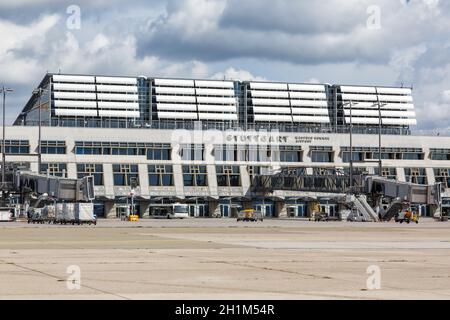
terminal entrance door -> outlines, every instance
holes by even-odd
[[[295,205],[291,205],[287,206],[287,216],[291,218],[301,218],[306,217],[307,213],[305,206],[306,205],[301,204],[297,204]]]
[[[129,216],[130,212],[130,205],[116,205],[116,217],[121,219]]]
[[[273,205],[271,204],[258,204],[254,206],[254,208],[256,211],[260,211],[264,217],[273,217],[274,215]]]
[[[325,213],[330,217],[337,217],[338,215],[337,205],[333,204],[322,204],[321,207],[321,212]]]
[[[188,204],[189,212],[190,217],[207,217],[208,215],[208,208],[206,204]]]
[[[221,216],[227,218],[231,216],[231,205],[229,204],[220,204],[220,210]]]

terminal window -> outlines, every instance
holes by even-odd
[[[272,157],[272,150],[270,146],[266,145],[249,145],[248,148],[247,157],[247,161],[260,162],[267,162],[271,161]]]
[[[199,161],[203,161],[205,160],[204,149],[205,149],[204,144],[187,144],[185,145],[181,145],[180,148],[180,155],[182,159],[183,160],[187,160],[191,161],[194,160]]]
[[[138,174],[138,165],[128,164],[113,164],[113,168],[114,184],[116,186],[133,186],[133,184],[139,185]]]
[[[422,149],[418,148],[381,148],[381,158],[388,160],[424,160],[424,153]],[[353,161],[361,161],[377,159],[380,157],[379,151],[379,147],[359,147],[357,146],[352,148],[353,157]],[[341,147],[342,156],[342,160],[345,164],[350,162],[350,147]]]
[[[412,182],[410,183],[421,184],[426,185],[428,182],[426,174],[426,169],[424,168],[405,168],[405,174],[406,182]]]
[[[331,147],[311,147],[311,161],[314,162],[333,162],[333,151]]]
[[[289,162],[293,163],[302,162],[302,152],[300,147],[280,146],[279,155],[280,153],[279,161],[282,162]]]
[[[266,175],[270,174],[271,167],[265,166],[248,166],[247,168],[250,179],[250,182],[252,182],[255,177],[261,175]]]
[[[171,160],[171,148],[170,144],[153,143],[135,142],[124,142],[92,141],[75,141],[75,153],[78,155],[112,155],[135,156],[147,156],[147,160]]]
[[[388,179],[396,180],[397,178],[396,172],[396,168],[391,168],[383,167],[381,173],[381,175],[379,173],[379,167],[375,168],[375,175],[381,176],[387,178]]]
[[[208,185],[207,172],[207,170],[206,165],[183,165],[182,169],[183,171],[183,176],[184,186],[197,187],[204,187]]]
[[[446,161],[450,160],[450,149],[430,149],[430,158],[431,160]]]
[[[248,146],[242,145],[229,144],[226,144],[222,145],[215,145],[214,148],[214,156],[216,161],[247,161],[248,157],[247,158],[248,150]]]
[[[150,160],[171,160],[171,149],[170,145],[166,144],[164,144],[158,145],[156,144],[150,147],[147,147],[147,159]]]
[[[41,153],[46,154],[66,154],[66,146],[65,141],[42,141],[41,144]]]
[[[435,181],[438,183],[443,183],[444,187],[446,188],[450,188],[450,169],[446,168],[436,168],[435,170],[434,168]]]
[[[42,163],[41,166],[40,170],[41,174],[46,174],[54,176],[62,177],[67,178],[67,165],[64,163]]]
[[[149,165],[148,168],[149,185],[152,186],[172,186],[174,185],[173,180],[173,169],[172,165]]]
[[[103,165],[101,164],[77,164],[77,177],[80,179],[86,176],[93,176],[94,180],[94,185],[96,186],[100,186],[104,184],[103,179]]]
[[[222,166],[216,166],[217,182],[218,186],[221,187],[237,187],[241,186],[240,171],[239,166],[224,165]]]
[[[5,143],[5,148],[6,154],[28,154],[30,153],[30,149],[29,142],[28,140],[6,140]],[[1,150],[3,150],[3,141],[0,141]]]

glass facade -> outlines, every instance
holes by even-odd
[[[422,149],[418,148],[381,148],[381,158],[385,160],[424,160],[424,153]],[[358,161],[375,160],[379,159],[379,148],[375,147],[353,147],[353,161]],[[342,156],[342,160],[345,164],[350,162],[350,147],[341,147]]]
[[[166,144],[155,144],[150,147],[147,148],[147,159],[150,160],[171,160],[171,152],[172,150],[170,145]]]
[[[396,168],[392,168],[384,167],[382,169],[381,176],[386,178],[395,180],[397,179]],[[377,166],[374,171],[376,175],[378,175],[380,176],[379,172],[379,168]]]
[[[221,187],[237,187],[241,186],[240,170],[239,166],[226,165],[222,165],[220,166],[216,166],[217,182],[218,186]]]
[[[172,165],[148,165],[148,173],[149,185],[152,186],[174,186],[173,171]]]
[[[450,161],[450,149],[432,149],[434,148],[430,149],[430,158],[431,160],[444,161]]]
[[[65,163],[42,163],[40,169],[41,174],[48,174],[54,176],[62,177],[67,178],[67,164]]]
[[[47,141],[45,140],[41,142],[41,153],[44,154],[66,154],[66,146],[65,141]]]
[[[135,156],[146,156],[150,160],[171,160],[171,149],[170,144],[144,143],[126,142],[99,142],[77,141],[75,144],[75,153],[78,155],[112,155]]]
[[[435,170],[434,168],[435,181],[438,183],[443,183],[444,187],[446,188],[450,188],[450,168],[436,168]]]
[[[30,152],[30,148],[29,141],[27,140],[5,140],[5,148],[6,154],[29,154]],[[1,139],[0,142],[1,151],[3,151],[3,142]]]
[[[405,168],[405,176],[406,182],[410,182],[412,183],[425,185],[429,182],[428,181],[425,168]]]
[[[96,186],[100,186],[104,185],[103,174],[103,165],[101,164],[95,164],[89,163],[87,164],[77,164],[77,178],[82,178],[86,176],[93,176],[94,178],[94,183]]]
[[[139,184],[138,165],[130,164],[113,164],[113,177],[115,186],[132,186],[130,187],[138,186]]]
[[[207,170],[206,165],[183,165],[182,169],[183,171],[183,176],[184,186],[189,187],[203,187],[208,186]]]
[[[182,159],[182,160],[189,161],[203,161],[205,160],[205,156],[204,149],[205,148],[204,144],[184,144],[180,146],[180,155]]]

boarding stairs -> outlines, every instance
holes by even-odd
[[[356,211],[358,215],[362,217],[364,221],[372,221],[376,222],[379,221],[378,215],[375,212],[372,208],[368,203],[366,197],[362,195],[354,196],[356,195],[351,195],[347,201],[352,207],[352,215],[355,215],[355,211]]]
[[[394,199],[396,200],[393,200],[388,208],[382,214],[382,220],[385,221],[390,221],[393,217],[394,219],[395,215],[399,213],[403,208],[402,200],[401,202],[399,199]]]

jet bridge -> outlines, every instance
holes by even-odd
[[[46,194],[51,197],[58,200],[75,202],[82,201],[91,201],[95,199],[94,186],[94,181],[92,176],[87,176],[80,179],[73,179],[34,173],[30,171],[15,171],[13,175],[13,184],[12,182],[13,191],[23,195],[30,194],[41,195]]]
[[[398,199],[405,202],[426,204],[435,205],[439,205],[441,202],[441,184],[429,185],[422,185],[388,179],[377,176],[367,176],[365,182],[366,193],[376,196],[381,196],[393,199]]]
[[[377,202],[381,204],[383,198],[389,200],[390,202],[389,206],[383,210],[379,204],[380,218],[385,221],[389,221],[401,210],[413,203],[440,206],[442,202],[442,184],[439,183],[434,185],[422,185],[404,182],[401,182],[377,176],[367,176],[365,182],[365,192],[371,196]]]
[[[251,191],[256,194],[272,194],[277,191],[295,191],[316,194],[318,198],[323,193],[335,194],[337,198],[342,198],[345,204],[357,210],[366,221],[390,220],[406,204],[412,203],[438,206],[442,203],[441,194],[441,184],[429,185],[422,185],[388,179],[382,177],[364,174],[354,175],[351,184],[349,173],[338,169],[327,169],[318,174],[307,174],[303,168],[290,168],[283,169],[274,174],[256,176],[252,182]],[[387,210],[382,210],[380,205],[383,199],[390,201]],[[378,206],[378,210],[374,210]]]

